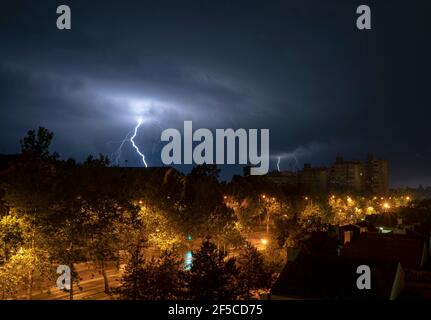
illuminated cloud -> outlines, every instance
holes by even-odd
[[[160,165],[160,133],[167,128],[182,128],[183,120],[192,120],[196,127],[219,128],[269,128],[271,132],[270,147],[274,168],[280,155],[282,169],[285,159],[297,158],[300,165],[306,161],[316,165],[330,163],[338,153],[350,158],[360,158],[370,151],[390,160],[392,184],[415,183],[431,184],[430,151],[427,132],[429,115],[426,65],[429,61],[426,50],[418,50],[426,38],[424,30],[417,30],[420,8],[413,7],[407,18],[398,5],[388,8],[380,3],[374,6],[386,28],[376,28],[365,40],[351,27],[340,28],[340,24],[351,24],[349,12],[352,8],[346,1],[312,2],[289,1],[283,2],[237,1],[228,5],[215,1],[204,2],[197,6],[195,1],[159,3],[142,1],[74,1],[72,7],[73,30],[66,33],[55,29],[55,1],[47,0],[42,3],[35,1],[9,1],[1,9],[6,13],[0,31],[3,46],[0,55],[0,153],[10,153],[19,151],[19,141],[28,129],[42,125],[56,132],[54,147],[65,157],[71,156],[81,160],[89,153],[113,153],[117,146],[107,142],[121,140],[135,126],[137,117],[143,117],[142,134],[136,136],[137,145],[145,147],[150,164]],[[131,148],[125,147],[123,158],[131,165],[139,165],[139,157],[135,157]],[[224,168],[224,176],[242,172],[241,168]],[[400,20],[404,20],[402,33],[396,32]]]

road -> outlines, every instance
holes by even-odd
[[[98,272],[89,264],[85,263],[75,264],[75,268],[79,276],[79,287],[74,284],[74,300],[110,300],[114,298],[104,292],[104,283],[103,276]],[[69,300],[69,293],[57,288],[55,282],[51,287],[43,290],[35,290],[32,296],[32,300]],[[107,268],[107,274],[110,288],[114,288],[120,286],[121,273],[114,264],[109,264]],[[259,232],[251,233],[247,235],[247,240],[258,248],[258,250],[264,250],[266,245],[262,243],[261,239],[265,239],[266,233],[261,231]],[[19,299],[25,299],[26,295],[21,295]],[[195,248],[199,247],[198,243]],[[154,252],[149,252],[150,254]]]
[[[82,263],[75,266],[79,276],[79,287],[74,284],[74,300],[109,300],[114,298],[104,292],[104,281],[102,275],[92,269],[88,264]],[[54,285],[48,289],[33,293],[32,300],[69,300],[69,293],[59,289]],[[108,280],[111,288],[119,286],[121,275],[119,270],[114,265],[110,265],[107,269]]]

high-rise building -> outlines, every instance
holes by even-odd
[[[368,154],[366,162],[364,164],[364,190],[371,193],[376,194],[386,194],[388,191],[388,161],[375,158],[372,154]]]
[[[273,171],[268,174],[267,177],[271,182],[281,187],[289,187],[296,188],[298,184],[298,174],[297,172],[289,171]]]
[[[329,182],[329,187],[334,190],[341,191],[361,191],[363,188],[363,165],[358,161],[345,161],[342,157],[338,156],[334,164],[330,167]]]
[[[328,169],[325,167],[313,167],[309,164],[304,164],[303,170],[298,172],[298,181],[300,189],[304,191],[319,191],[326,190],[328,186]]]

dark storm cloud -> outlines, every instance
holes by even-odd
[[[55,26],[57,1],[6,1],[0,16],[0,104],[1,126],[0,152],[14,152],[18,150],[18,141],[28,129],[43,125],[56,133],[55,148],[65,157],[72,156],[80,159],[88,153],[112,153],[115,149],[115,141],[121,140],[133,127],[138,116],[143,116],[146,121],[138,140],[146,151],[150,163],[159,165],[160,133],[162,129],[172,127],[181,128],[184,120],[193,120],[195,127],[222,128],[226,127],[267,128],[271,129],[271,154],[273,168],[278,156],[284,156],[281,166],[288,166],[294,155],[299,163],[328,164],[337,154],[362,159],[369,150],[390,161],[392,184],[429,184],[431,180],[431,152],[427,129],[429,98],[427,93],[429,54],[426,44],[429,38],[429,21],[426,16],[426,1],[413,3],[369,1],[373,15],[373,31],[359,32],[355,27],[356,1],[131,1],[65,1],[72,7],[72,31],[58,31]],[[126,148],[124,157],[137,166],[138,159]],[[232,168],[224,168],[225,172],[232,172]]]

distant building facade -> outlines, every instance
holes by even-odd
[[[389,183],[388,162],[385,160],[376,159],[372,154],[367,155],[367,160],[364,165],[364,189],[372,193],[384,194],[388,192]]]
[[[298,174],[297,172],[289,171],[283,171],[279,172],[277,171],[271,173],[267,176],[270,181],[275,184],[281,187],[294,187],[296,188],[298,184]]]
[[[305,164],[303,170],[299,172],[298,176],[299,184],[300,189],[306,191],[313,191],[326,190],[328,187],[328,169],[324,167],[317,167],[313,168],[310,164]]]
[[[329,185],[331,189],[338,190],[342,190],[363,191],[363,165],[358,161],[346,161],[341,157],[337,157],[335,162],[330,168],[329,181]]]
[[[295,186],[300,190],[304,192],[323,191],[353,191],[374,194],[386,194],[388,191],[388,179],[389,175],[388,170],[388,161],[377,159],[370,153],[364,162],[351,160],[347,161],[341,157],[337,157],[334,163],[329,167],[313,167],[309,164],[304,164],[303,169],[296,172],[291,171],[273,172],[268,175],[269,180],[281,186]]]

